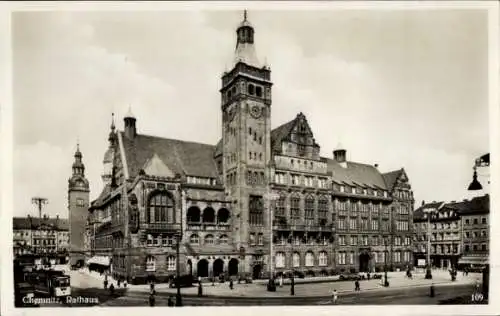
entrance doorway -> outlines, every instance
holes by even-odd
[[[208,268],[209,264],[207,260],[206,259],[202,259],[198,261],[197,266],[197,275],[200,277],[208,277]]]
[[[234,276],[238,274],[238,267],[239,263],[238,259],[233,258],[231,259],[230,259],[228,267],[229,276]]]
[[[260,264],[256,264],[253,268],[252,278],[255,279],[259,279],[261,275],[262,270],[262,266]]]
[[[187,273],[188,275],[192,275],[192,262],[190,258],[187,262]]]
[[[362,272],[369,272],[369,266],[370,256],[368,253],[364,252],[359,255],[359,271]]]
[[[223,273],[223,271],[224,263],[222,259],[216,259],[213,263],[213,271],[214,277],[217,277]]]

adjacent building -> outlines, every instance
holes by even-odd
[[[489,196],[485,195],[460,202],[453,201],[449,203],[441,202],[423,203],[414,213],[414,251],[415,263],[420,259],[426,260],[428,246],[427,241],[429,235],[431,243],[430,256],[432,266],[439,268],[454,268],[465,265],[471,267],[478,265],[482,266],[488,263],[489,243]]]
[[[113,121],[108,139],[109,147],[104,156],[103,189],[98,198],[85,208],[89,193],[80,151],[75,154],[75,164],[69,190],[69,206],[73,244],[85,247],[84,252],[90,260],[109,264],[111,272],[134,283],[142,283],[149,279],[164,280],[175,274],[177,258],[182,273],[205,277],[216,276],[222,273],[229,275],[247,275],[257,278],[267,277],[270,271],[280,273],[292,270],[311,275],[392,269],[403,269],[413,263],[413,195],[406,172],[402,169],[386,173],[379,172],[377,165],[348,161],[346,149],[339,145],[328,158],[320,155],[320,146],[315,140],[312,127],[303,113],[276,128],[271,128],[272,86],[270,67],[260,63],[256,56],[254,29],[246,17],[237,28],[237,42],[233,69],[222,74],[221,95],[222,138],[214,145],[171,139],[139,133],[135,116],[130,112],[124,117],[124,131],[117,131]],[[86,223],[85,231],[75,231],[72,227],[81,227],[83,217]],[[176,257],[176,244],[179,243],[180,258]]]
[[[69,243],[69,223],[68,219],[63,219],[58,217],[52,218],[45,216],[41,218],[37,217],[28,216],[26,217],[13,217],[13,244],[14,258],[27,255],[36,257],[54,259],[58,263],[65,263],[68,257]]]

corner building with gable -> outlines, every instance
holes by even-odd
[[[104,189],[88,210],[86,233],[87,257],[109,257],[111,274],[126,278],[133,283],[143,283],[154,278],[159,283],[176,274],[176,242],[180,240],[180,272],[204,278],[221,275],[267,278],[272,270],[276,274],[292,271],[306,275],[320,275],[364,271],[383,271],[385,263],[389,269],[403,269],[412,263],[413,195],[404,169],[382,174],[375,166],[346,161],[346,149],[337,148],[331,157],[322,157],[311,128],[304,114],[300,113],[292,120],[276,128],[271,128],[272,90],[270,67],[261,65],[255,55],[254,30],[246,17],[238,27],[234,68],[222,75],[221,100],[222,136],[216,146],[146,135],[138,133],[136,118],[129,112],[124,119],[124,131],[117,131],[112,123],[109,139],[109,147],[104,158]]]

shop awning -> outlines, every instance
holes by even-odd
[[[109,266],[110,264],[110,258],[106,256],[94,256],[87,261],[87,264],[95,264],[103,266]]]
[[[485,265],[489,263],[489,258],[486,256],[465,256],[461,258],[460,258],[458,262],[458,264],[466,264],[481,265]]]

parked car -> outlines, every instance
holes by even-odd
[[[193,282],[194,280],[192,275],[184,275],[177,278],[175,277],[170,280],[169,283],[169,287],[171,288],[175,288],[177,287],[177,283],[179,283],[180,287],[191,287],[193,286]]]

